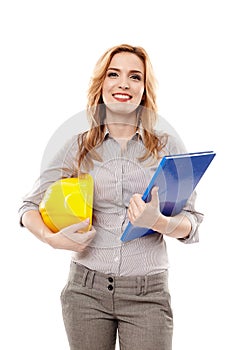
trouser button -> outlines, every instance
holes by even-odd
[[[108,285],[108,287],[107,287],[109,291],[112,291],[113,290],[113,286],[112,285]]]

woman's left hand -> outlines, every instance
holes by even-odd
[[[161,216],[163,214],[161,214],[159,206],[158,187],[154,187],[152,190],[151,195],[151,201],[147,203],[145,203],[142,199],[142,195],[140,194],[134,194],[130,200],[130,202],[128,210],[128,217],[131,223],[135,226],[150,228],[153,228],[158,220]]]

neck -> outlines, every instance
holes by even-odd
[[[119,138],[127,138],[132,137],[132,135],[136,132],[137,126],[137,120],[136,113],[126,114],[119,114],[111,113],[107,113],[106,117],[105,122],[112,137]]]
[[[107,123],[107,125],[109,132],[113,138],[120,138],[124,139],[131,138],[135,133],[137,128],[136,127],[136,126],[124,124],[119,124],[113,123],[111,124]]]

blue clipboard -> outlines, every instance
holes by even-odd
[[[211,150],[207,152],[188,153],[182,154],[164,156],[161,161],[151,180],[142,197],[145,202],[149,202],[151,199],[151,191],[154,186],[158,186],[159,188],[158,192],[160,203],[160,209],[163,214],[167,216],[173,216],[180,213],[193,191],[215,156],[217,154]],[[121,237],[121,241],[126,242],[149,234],[156,233],[153,230],[146,228],[134,226],[129,222]]]

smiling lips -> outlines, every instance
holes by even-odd
[[[113,96],[117,101],[121,102],[125,102],[129,101],[132,97],[131,95],[127,94],[119,93],[115,93],[117,94],[113,94]]]

